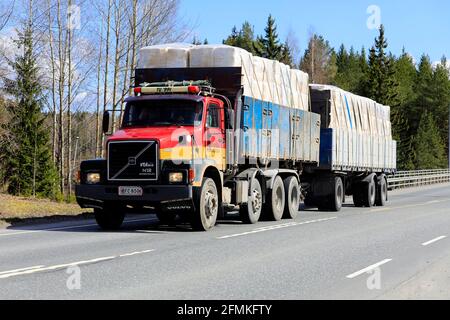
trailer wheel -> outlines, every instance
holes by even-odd
[[[332,183],[331,191],[332,193],[320,202],[322,203],[318,206],[320,211],[328,211],[339,212],[342,208],[344,196],[345,196],[344,191],[344,186],[341,177],[332,177],[330,182]]]
[[[382,176],[380,180],[379,180],[377,184],[376,195],[376,206],[378,206],[382,207],[386,205],[388,198],[388,193],[387,182],[385,176]]]
[[[219,201],[217,187],[214,181],[210,178],[203,178],[202,186],[198,193],[195,195],[195,199],[196,203],[195,209],[192,214],[191,221],[192,227],[197,231],[208,231],[214,228],[217,220],[219,209]]]
[[[281,221],[283,217],[283,213],[285,208],[285,190],[284,186],[283,181],[280,176],[277,176],[274,181],[272,189],[268,192],[267,201],[264,210],[265,216],[268,220],[273,221]]]
[[[297,177],[292,176],[284,179],[284,188],[286,197],[284,213],[283,218],[288,219],[295,219],[298,215],[300,200],[300,192],[299,183]]]
[[[372,180],[368,183],[362,185],[364,185],[364,206],[370,208],[374,206],[376,201],[376,184],[374,180]]]
[[[125,215],[124,211],[122,207],[114,208],[108,206],[103,209],[95,209],[94,211],[95,219],[100,228],[104,230],[111,231],[120,229],[123,223]]]
[[[251,184],[249,200],[248,204],[244,204],[240,205],[240,217],[242,222],[248,224],[256,224],[259,220],[261,215],[263,202],[262,189],[260,183],[258,179],[252,179]]]

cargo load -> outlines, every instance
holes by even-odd
[[[366,169],[383,170],[396,169],[396,142],[392,140],[392,134],[390,118],[390,107],[382,105],[370,99],[352,94],[334,86],[310,84],[312,111],[321,114],[322,130],[321,137],[322,141],[321,148],[321,166],[344,170],[362,170]]]
[[[243,88],[243,94],[248,97],[286,107],[308,111],[309,105],[308,75],[302,71],[293,69],[286,65],[277,61],[257,57],[243,49],[224,45],[201,45],[197,46],[186,44],[168,44],[141,48],[137,68],[141,69],[178,68],[229,68],[234,67],[241,68],[241,84]]]

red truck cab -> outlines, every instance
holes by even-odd
[[[86,161],[81,164],[80,184],[76,186],[77,202],[84,208],[94,208],[97,221],[101,227],[108,229],[118,228],[122,224],[125,213],[129,208],[154,208],[162,221],[169,221],[174,218],[176,209],[187,211],[195,210],[195,198],[205,181],[205,174],[217,184],[221,182],[226,166],[226,113],[223,100],[210,95],[203,95],[191,85],[187,93],[151,94],[144,94],[141,87],[134,91],[138,96],[127,98],[120,129],[109,136],[106,142],[106,159]],[[197,219],[194,223],[201,229],[207,230],[215,225],[221,200],[218,189],[209,194],[205,205],[210,212],[206,219]],[[109,114],[105,114],[104,127],[109,127]]]

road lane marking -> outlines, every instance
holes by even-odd
[[[31,267],[12,270],[0,272],[0,279],[4,279],[23,275],[27,275],[37,273],[49,271],[54,271],[67,268],[73,266],[79,266],[93,264],[101,262],[110,261],[116,259],[129,257],[143,254],[150,253],[155,251],[155,248],[150,250],[139,251],[118,255],[105,257],[88,260],[79,261],[70,263],[48,266],[47,267],[42,265],[40,266]]]
[[[422,243],[422,246],[428,246],[432,244],[442,240],[448,237],[446,236],[442,236],[438,237],[434,239],[424,243]]]
[[[220,240],[238,237],[254,234],[263,232],[275,230],[290,227],[304,225],[315,223],[323,222],[333,220],[338,218],[336,217],[332,217],[330,218],[314,220],[303,222],[295,222],[289,223],[270,226],[258,228],[251,231],[235,234],[218,237],[216,238]]]
[[[19,272],[26,271],[33,269],[38,269],[44,267],[43,265],[39,265],[41,266],[37,266],[25,268],[17,269],[6,271],[4,271],[0,272],[0,275],[2,275],[10,273],[15,273]]]
[[[0,232],[0,237],[11,236],[16,235],[29,234],[42,232],[51,231],[59,231],[85,228],[88,227],[92,227],[99,226],[95,223],[90,224],[78,225],[72,226],[60,227],[50,228],[38,230],[31,230],[16,232]],[[160,221],[157,219],[137,219],[133,220],[125,220],[124,223],[125,224],[137,222],[149,222]]]
[[[367,212],[381,212],[393,210],[406,209],[417,207],[425,206],[435,204],[441,203],[448,202],[450,201],[450,199],[445,199],[441,200],[434,200],[422,203],[413,204],[401,206],[391,207],[386,207],[373,209]]]
[[[373,270],[387,263],[392,261],[392,259],[386,259],[382,261],[372,265],[368,267],[354,273],[347,276],[348,279],[352,279],[357,277],[368,272]]]
[[[382,212],[391,210],[394,208],[389,207],[385,207],[383,208],[373,209],[369,211],[371,212]]]
[[[156,250],[153,249],[151,250],[147,250],[143,251],[135,252],[130,253],[121,255],[118,257],[129,257],[133,256],[140,255],[153,252]]]
[[[8,278],[22,275],[26,275],[40,272],[51,271],[67,268],[71,266],[77,266],[96,263],[109,260],[112,260],[116,258],[115,256],[109,256],[111,257],[106,257],[89,260],[57,265],[47,267],[43,267],[36,269],[32,269],[23,271],[7,273],[2,275],[0,275],[0,279],[4,279]]]

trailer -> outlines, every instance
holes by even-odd
[[[355,206],[384,206],[388,198],[386,175],[395,171],[395,146],[386,123],[388,108],[359,98],[335,88],[313,86],[309,87],[307,75],[277,62],[252,56],[243,50],[227,46],[164,45],[142,49],[135,75],[134,97],[128,97],[119,130],[110,127],[110,111],[104,114],[103,129],[109,136],[106,142],[106,158],[82,162],[80,170],[80,183],[75,187],[78,204],[84,208],[94,208],[96,220],[103,229],[115,229],[121,227],[126,212],[152,210],[163,223],[173,224],[179,217],[190,221],[195,230],[210,231],[218,220],[230,212],[238,212],[243,223],[255,224],[261,219],[276,221],[296,218],[302,200],[309,206],[317,206],[320,210],[340,211],[346,195],[353,195]],[[345,106],[337,102],[337,96],[346,101]],[[383,124],[383,134],[374,128]]]

